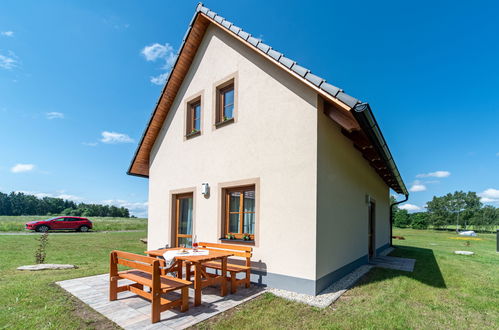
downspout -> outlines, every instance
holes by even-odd
[[[407,193],[405,196],[405,199],[391,204],[390,207],[390,246],[391,248],[393,245],[393,238],[392,234],[393,226],[393,210],[396,205],[406,202],[408,200],[409,196]]]

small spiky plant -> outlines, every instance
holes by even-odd
[[[48,234],[47,232],[43,233],[40,237],[36,239],[39,242],[38,247],[35,253],[35,260],[37,264],[43,264],[45,260],[46,256],[46,247],[48,243]]]

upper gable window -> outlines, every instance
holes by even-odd
[[[200,134],[201,130],[201,113],[202,109],[201,98],[197,98],[187,104],[186,133],[186,137],[191,137]]]
[[[234,79],[232,79],[227,82],[217,87],[216,94],[216,125],[235,121],[234,120],[235,112],[235,88]]]

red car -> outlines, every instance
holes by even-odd
[[[89,231],[93,226],[92,222],[86,218],[69,216],[62,216],[44,220],[33,221],[26,223],[26,230],[34,230],[40,232],[46,232],[50,230],[75,230],[83,232]]]

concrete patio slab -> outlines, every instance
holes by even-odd
[[[183,329],[198,323],[252,299],[266,291],[263,287],[253,286],[249,288],[239,287],[236,294],[228,294],[225,298],[219,295],[220,289],[216,287],[203,288],[202,305],[194,307],[192,298],[194,294],[193,290],[189,288],[190,307],[188,312],[182,313],[177,309],[169,310],[161,313],[161,321],[152,325],[150,320],[151,306],[149,301],[131,292],[123,292],[118,294],[118,300],[109,302],[108,297],[109,274],[98,275],[56,282],[56,284],[82,301],[98,312],[125,329]],[[173,298],[179,294],[174,292],[165,295],[166,298]],[[120,285],[126,284],[127,280],[121,280]]]
[[[386,256],[376,256],[370,263],[372,266],[377,267],[391,269],[404,271],[413,272],[416,260],[414,259],[396,257]]]

